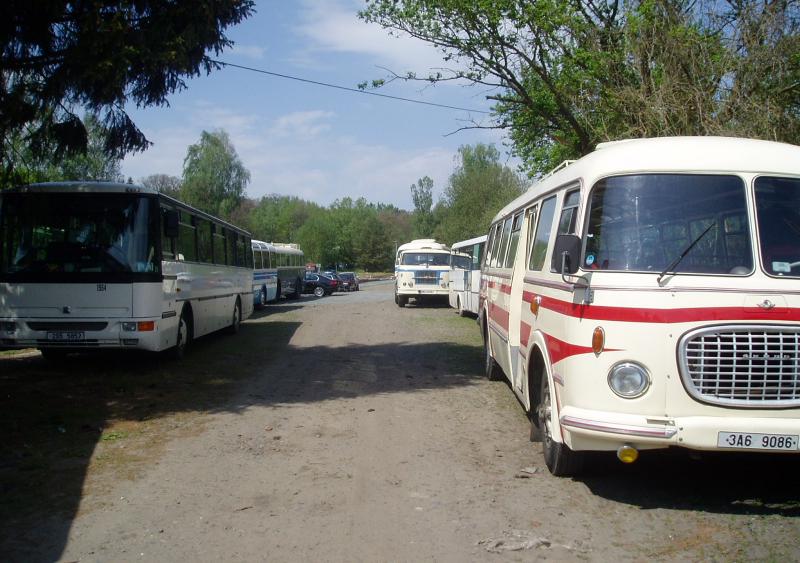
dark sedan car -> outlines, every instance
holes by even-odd
[[[321,274],[307,272],[305,275],[304,284],[304,293],[313,293],[316,297],[321,297],[325,295],[329,295],[337,290],[339,282],[336,280]]]
[[[359,291],[359,279],[354,272],[340,272],[338,275],[341,281],[340,287],[342,291]]]

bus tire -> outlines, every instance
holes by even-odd
[[[503,379],[503,372],[492,356],[489,343],[489,337],[487,332],[484,339],[485,373],[488,380],[493,381],[497,381]]]
[[[266,305],[267,300],[267,296],[266,287],[262,285],[260,292],[260,306],[263,307]]]
[[[461,301],[459,296],[457,296],[457,311],[459,316],[462,317],[466,317],[467,313],[465,309],[463,309]]]
[[[228,334],[235,334],[239,333],[241,324],[242,317],[241,310],[241,303],[238,297],[237,298],[234,307],[232,317],[232,322],[228,329]]]
[[[547,374],[543,374],[541,380],[541,399],[537,409],[538,425],[542,435],[543,454],[547,467],[554,476],[573,476],[579,473],[582,467],[584,458],[582,452],[572,451],[565,443],[554,441],[552,434],[552,418],[554,414],[550,393],[550,384]]]
[[[190,344],[192,337],[190,314],[184,307],[179,320],[176,344],[168,351],[170,357],[175,360],[179,360],[183,359]]]
[[[397,295],[397,303],[400,308],[404,308],[407,304],[408,298],[407,296]]]

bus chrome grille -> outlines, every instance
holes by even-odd
[[[679,352],[681,376],[688,393],[698,400],[713,404],[757,408],[800,406],[800,327],[776,326],[754,326],[750,325],[707,328],[693,331],[684,336],[679,343]]]
[[[420,285],[436,285],[438,282],[438,271],[423,270],[421,271],[415,271],[414,276],[414,280],[415,284]]]

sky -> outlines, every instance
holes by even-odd
[[[325,206],[346,196],[395,205],[404,209],[413,209],[410,186],[427,174],[434,180],[434,200],[438,200],[457,164],[458,146],[480,143],[494,144],[503,156],[503,162],[515,168],[517,162],[507,156],[504,133],[495,129],[456,131],[472,120],[492,123],[486,114],[427,106],[347,92],[228,67],[188,81],[186,89],[169,97],[169,107],[129,108],[129,114],[153,144],[146,152],[128,155],[122,163],[122,174],[137,181],[151,174],[167,174],[180,177],[188,146],[199,141],[202,131],[225,130],[251,176],[246,195],[256,199],[269,194],[293,195]],[[224,62],[354,88],[360,83],[389,76],[386,68],[400,75],[412,70],[422,77],[431,70],[451,66],[434,47],[409,37],[393,37],[379,26],[365,23],[356,16],[364,0],[257,1],[255,14],[225,33],[236,44],[217,57]],[[486,87],[449,83],[434,86],[396,81],[374,92],[487,112],[492,107],[486,96],[491,93]]]

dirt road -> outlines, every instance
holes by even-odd
[[[355,293],[286,301],[257,313],[236,337],[214,336],[196,342],[186,361],[176,364],[149,358],[108,356],[49,367],[38,355],[0,358],[0,386],[6,442],[0,451],[3,501],[0,552],[3,560],[123,561],[234,560],[306,561],[625,560],[800,559],[800,492],[797,459],[742,456],[693,460],[682,454],[647,454],[631,468],[599,455],[588,475],[574,480],[549,476],[537,446],[528,441],[528,421],[505,383],[484,381],[479,335],[475,323],[443,307],[399,309],[392,301],[391,285],[375,284]]]

